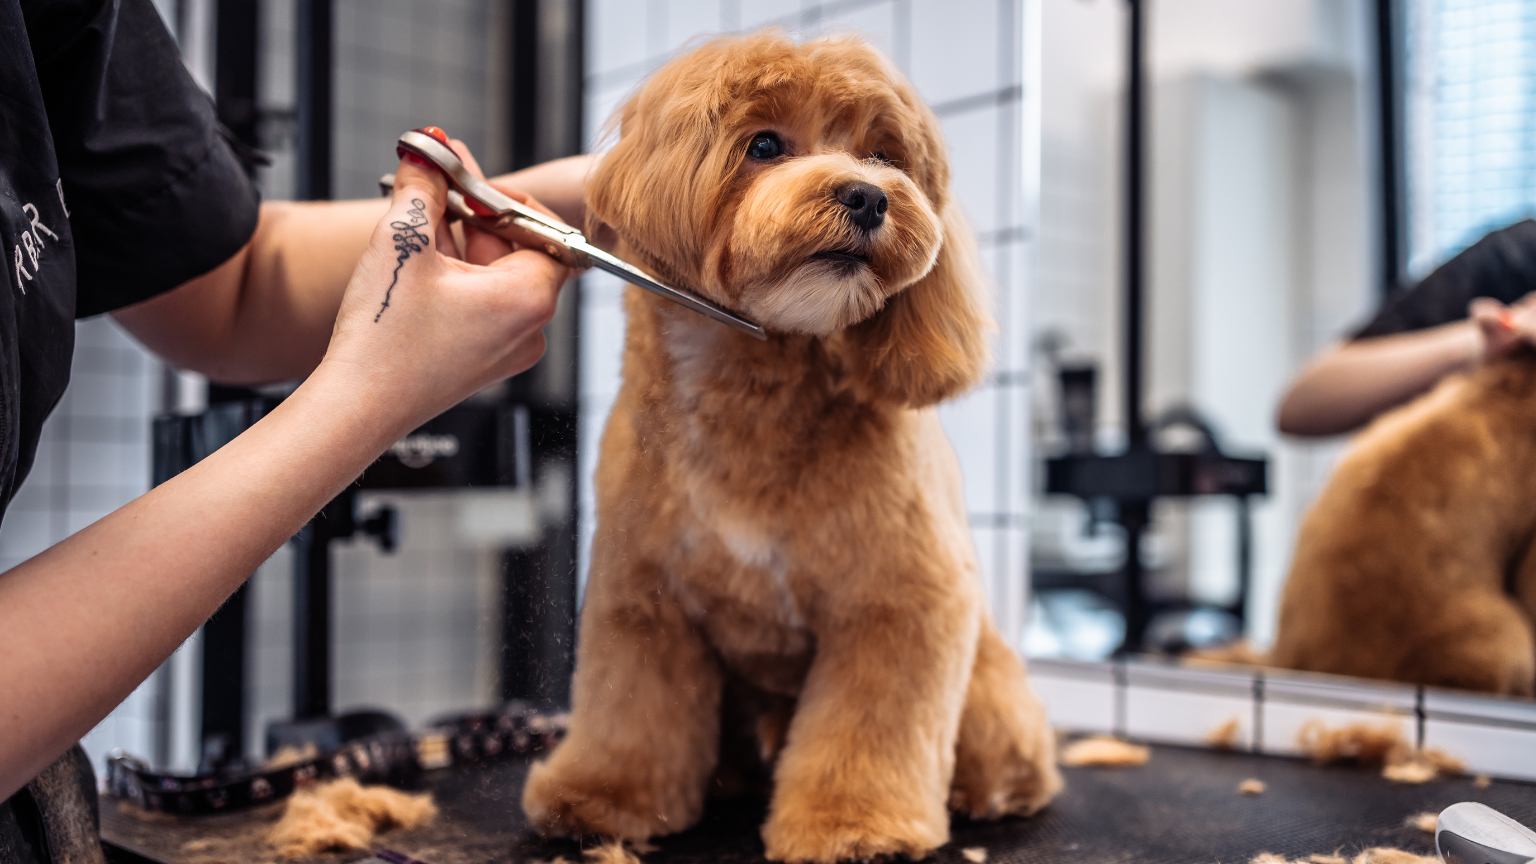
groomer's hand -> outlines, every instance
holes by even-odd
[[[1469,306],[1469,317],[1479,334],[1481,348],[1480,359],[1484,362],[1507,355],[1517,347],[1523,345],[1536,346],[1536,292],[1527,295],[1511,306],[1491,298],[1476,298]]]
[[[346,289],[326,355],[315,373],[356,392],[359,408],[381,412],[379,419],[405,432],[488,385],[526,370],[542,356],[546,346],[542,330],[554,314],[559,288],[568,276],[568,269],[540,251],[515,249],[502,239],[469,231],[461,258],[445,219],[446,183],[439,173],[408,157],[400,161],[389,210],[377,227]]]

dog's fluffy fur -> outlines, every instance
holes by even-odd
[[[1528,696],[1536,685],[1536,650],[1532,622],[1536,612],[1536,515],[1531,492],[1536,464],[1536,355],[1528,351],[1442,383],[1433,392],[1381,418],[1365,431],[1344,458],[1303,522],[1283,598],[1277,638],[1267,662],[1282,667]]]
[[[569,736],[529,777],[523,804],[533,824],[546,831],[642,838],[686,829],[698,818],[713,776],[743,778],[742,753],[771,764],[773,788],[764,844],[774,860],[825,862],[897,854],[920,857],[948,840],[948,804],[977,818],[1034,812],[1059,790],[1052,735],[1019,661],[984,614],[955,458],[931,406],[974,383],[984,369],[987,323],[974,247],[948,195],[948,168],[936,119],[883,59],[856,40],[826,40],[797,45],[774,33],[709,42],[658,71],[621,109],[618,140],[588,187],[593,228],[633,261],[762,322],[773,336],[763,343],[630,288],[622,388],[606,428],[597,471],[597,523],[581,631]],[[890,197],[885,223],[868,237],[852,227],[834,191],[849,180],[876,184]],[[789,154],[769,163],[746,158],[747,144],[760,129],[781,134]],[[812,257],[823,250],[858,251],[868,263],[843,266]],[[755,746],[737,731],[756,728]]]

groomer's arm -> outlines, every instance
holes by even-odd
[[[204,621],[255,568],[397,437],[487,384],[526,369],[543,353],[542,326],[550,319],[566,270],[538,251],[513,251],[498,239],[471,233],[464,254],[479,267],[444,254],[442,180],[420,167],[401,164],[399,186],[346,288],[323,362],[278,409],[202,462],[42,554],[0,575],[0,801],[8,797],[96,724]]]
[[[332,202],[270,202],[263,205],[253,240],[225,264],[167,293],[113,313],[115,318],[146,346],[177,367],[197,371],[221,383],[245,384],[297,379],[309,373],[319,362],[331,333],[342,291],[387,203],[380,199]],[[491,180],[503,190],[523,193],[541,201],[565,221],[579,226],[584,218],[583,187],[592,157],[578,156],[548,162]],[[459,141],[454,144],[462,156],[468,154]]]
[[[1328,436],[1349,432],[1363,425],[1377,415],[1424,392],[1445,375],[1471,367],[1481,353],[1480,337],[1473,322],[1461,321],[1429,329],[1339,344],[1323,352],[1302,370],[1288,387],[1278,410],[1277,425],[1282,433],[1295,436]]]
[[[1492,299],[1480,298],[1470,303],[1469,318],[1432,328],[1342,343],[1327,350],[1305,367],[1286,390],[1277,414],[1277,427],[1285,434],[1297,436],[1328,436],[1354,431],[1379,415],[1425,392],[1446,375],[1471,369],[1485,360],[1505,354],[1520,344],[1536,344],[1536,294],[1508,307]]]

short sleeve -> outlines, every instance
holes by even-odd
[[[255,229],[260,199],[244,164],[218,124],[211,98],[195,83],[183,65],[177,47],[149,0],[37,0],[23,3],[74,239],[78,283],[77,316],[83,317],[117,309],[156,296],[227,261],[248,242]]]
[[[1486,235],[1473,245],[1454,256],[1419,282],[1396,291],[1368,323],[1354,332],[1351,338],[1362,339],[1429,328],[1467,318],[1470,301],[1480,297],[1488,297],[1510,304],[1536,290],[1536,221],[1524,220]]]

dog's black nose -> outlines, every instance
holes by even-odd
[[[871,231],[881,225],[889,205],[887,196],[881,188],[866,182],[852,182],[839,187],[836,192],[837,200],[848,209],[850,217],[854,224],[866,231]]]

